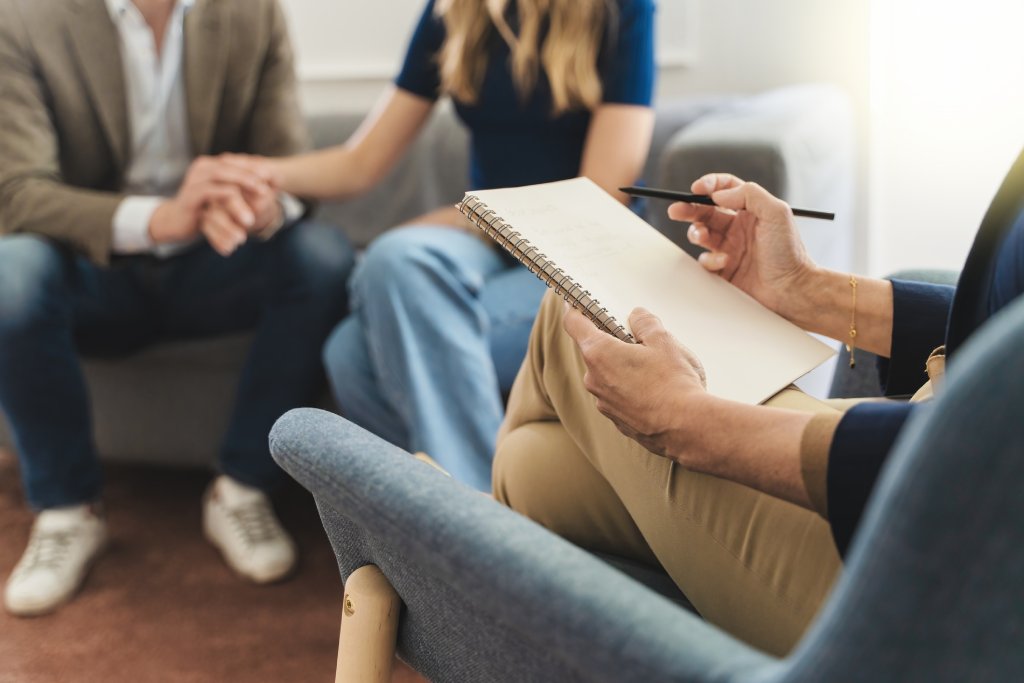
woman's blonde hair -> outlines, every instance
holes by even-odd
[[[518,92],[524,98],[537,84],[539,68],[543,67],[549,81],[556,115],[577,108],[594,109],[602,100],[602,87],[598,71],[598,57],[604,34],[616,19],[614,6],[607,0],[437,0],[436,11],[445,24],[446,38],[440,53],[440,70],[443,90],[462,102],[475,103],[487,68],[488,54],[487,46],[492,30],[496,30],[510,47],[512,77]],[[505,17],[510,1],[514,2],[519,22],[518,36],[511,28]],[[540,35],[545,18],[548,22],[548,30],[542,44]]]

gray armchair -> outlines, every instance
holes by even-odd
[[[396,642],[401,657],[433,681],[531,681],[684,682],[741,681],[762,682],[1024,681],[1024,497],[1018,494],[1024,479],[1024,353],[1024,300],[994,318],[952,362],[943,394],[907,425],[871,500],[842,575],[822,613],[796,651],[779,661],[748,647],[580,549],[334,415],[306,408],[281,417],[271,436],[271,449],[280,465],[314,494],[344,580],[375,565],[404,604]],[[374,648],[350,647],[340,652],[341,680],[386,680],[386,666],[377,677],[344,678]],[[344,619],[357,623],[363,604],[349,599]]]

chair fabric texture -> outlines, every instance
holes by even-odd
[[[776,660],[752,649],[590,555],[333,414],[313,409],[294,410],[280,419],[271,435],[271,449],[278,463],[315,495],[343,579],[363,564],[376,564],[388,576],[406,604],[398,639],[401,656],[433,681],[753,681],[761,682],[1024,681],[1024,498],[1018,494],[1024,479],[1024,353],[1024,300],[1020,300],[988,322],[951,363],[945,392],[908,423],[886,465],[852,545],[844,573],[810,632],[787,659]]]

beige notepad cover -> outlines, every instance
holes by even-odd
[[[627,330],[630,311],[641,305],[660,317],[669,331],[700,358],[706,371],[710,394],[755,405],[767,399],[832,356],[835,351],[765,307],[729,283],[705,271],[696,260],[590,180],[577,179],[517,188],[469,192],[459,208],[516,257],[556,280],[574,299],[586,290],[594,301]]]

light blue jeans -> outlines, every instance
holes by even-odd
[[[475,235],[446,227],[412,226],[390,231],[372,243],[350,282],[351,315],[334,330],[325,347],[324,360],[336,401],[347,418],[404,449],[428,453],[456,478],[480,490],[491,490],[491,464],[497,432],[504,414],[503,402],[524,357],[532,324],[546,287],[536,276]]]

